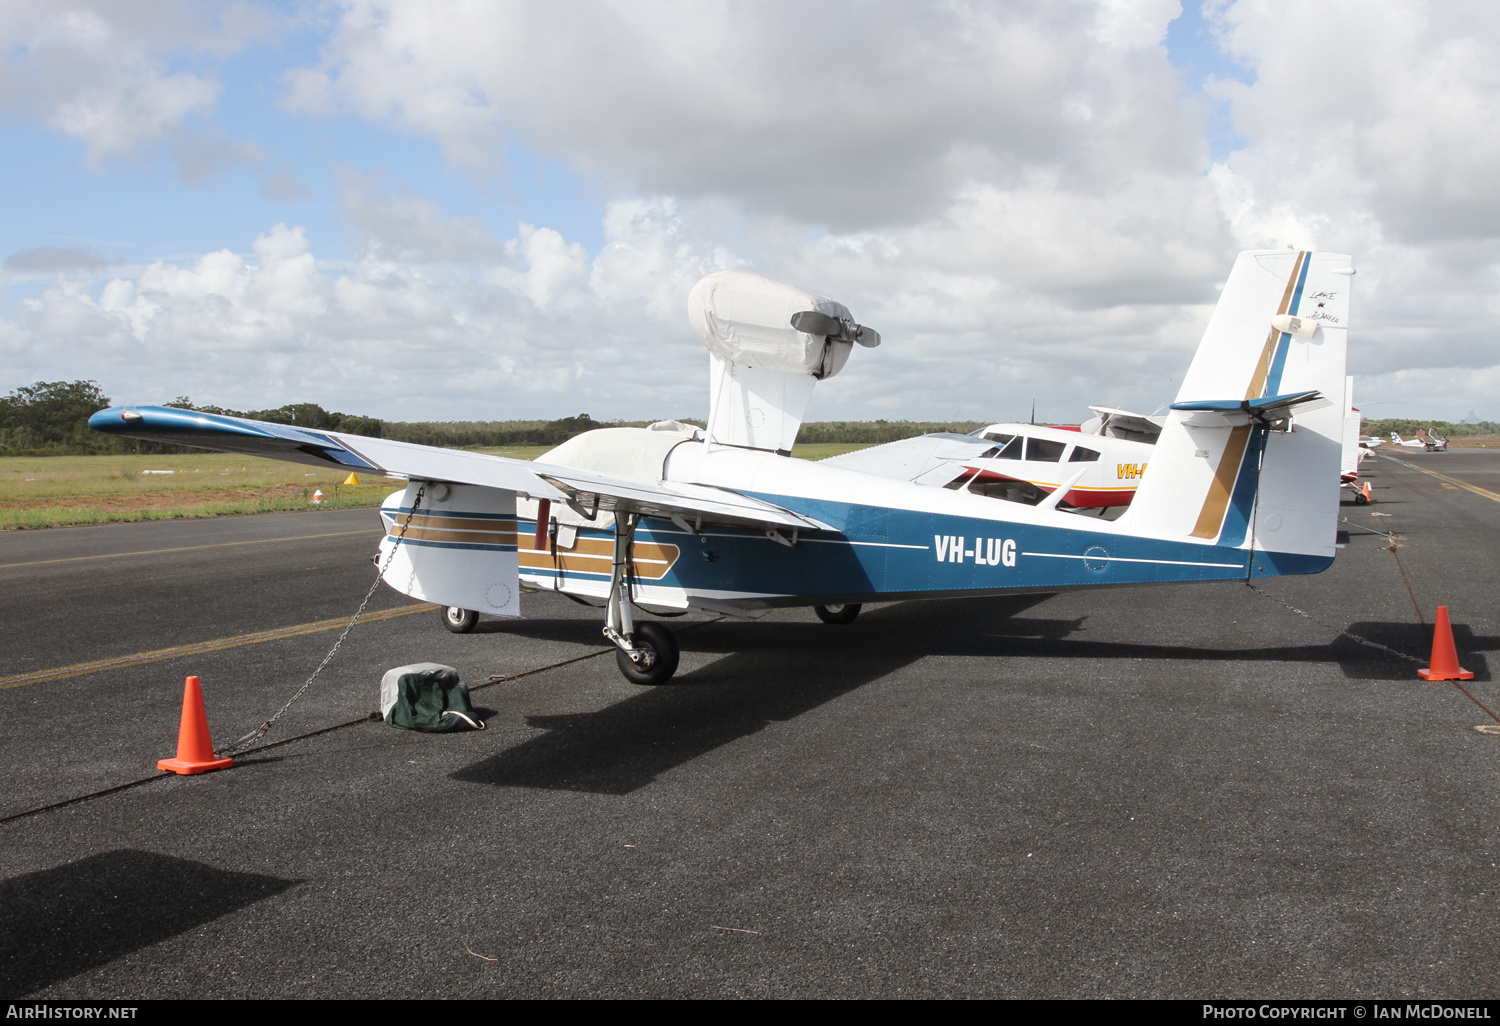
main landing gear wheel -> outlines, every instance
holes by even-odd
[[[859,614],[862,608],[861,604],[840,604],[838,605],[816,605],[814,610],[819,619],[826,623],[833,624],[847,624],[853,622]]]
[[[673,634],[664,627],[653,622],[639,622],[634,625],[632,644],[642,658],[639,664],[621,649],[616,650],[617,665],[624,676],[633,683],[647,686],[663,684],[674,675],[678,666],[680,650]]]
[[[1368,504],[1370,500],[1361,492],[1356,492],[1355,495],[1354,501],[1356,505],[1364,505]]]
[[[440,613],[443,624],[450,632],[463,634],[471,632],[477,624],[479,617],[478,612],[450,606],[441,608]]]

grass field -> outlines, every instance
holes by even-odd
[[[374,476],[361,477],[359,486],[343,485],[348,470],[324,470],[273,460],[217,454],[165,456],[92,456],[16,457],[0,459],[0,531],[115,522],[300,510],[374,507],[402,482]],[[797,445],[793,456],[815,460],[865,447],[863,445],[833,444]],[[544,454],[548,446],[485,448],[477,451],[530,460]],[[323,502],[314,504],[311,499],[315,491],[323,491]]]
[[[321,470],[284,462],[219,454],[164,456],[13,457],[0,460],[0,530],[142,520],[326,508],[372,507],[401,483],[378,477],[362,479],[359,486],[342,485],[348,470]],[[324,492],[324,500],[316,505],[310,500],[317,490]]]

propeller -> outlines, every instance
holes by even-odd
[[[809,310],[798,312],[792,315],[790,322],[793,328],[808,335],[823,336],[843,341],[855,342],[870,349],[880,345],[880,334],[873,329],[823,313]]]

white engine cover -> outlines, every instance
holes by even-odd
[[[711,354],[708,439],[717,444],[789,453],[803,419],[816,381],[836,374],[848,359],[853,343],[804,333],[790,326],[793,314],[811,310],[853,323],[848,307],[828,298],[742,269],[711,273],[696,284],[689,297],[689,321]]]
[[[716,272],[701,279],[691,291],[688,303],[690,323],[709,351],[741,367],[831,378],[844,364],[853,345],[849,342],[829,342],[822,336],[807,335],[790,326],[793,314],[812,310],[843,320],[852,320],[848,308],[836,301],[749,271],[736,269]],[[834,351],[825,355],[825,346],[832,346]]]

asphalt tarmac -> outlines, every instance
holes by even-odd
[[[432,612],[382,586],[336,659],[269,735],[271,741],[358,719],[375,709],[384,669],[426,659],[455,665],[472,684],[525,674],[475,691],[488,730],[423,736],[368,721],[247,755],[219,774],[167,778],[0,824],[0,997],[700,997],[1497,997],[1500,947],[1500,738],[1473,729],[1492,720],[1455,686],[1418,680],[1430,643],[1387,542],[1358,528],[1391,529],[1422,616],[1449,605],[1473,698],[1500,712],[1488,658],[1500,645],[1500,451],[1455,451],[1367,461],[1376,505],[1344,504],[1348,545],[1323,575],[1240,583],[873,606],[850,626],[823,625],[807,610],[779,611],[762,622],[678,618],[683,666],[672,685],[642,689],[623,680],[600,636],[601,613],[548,594],[523,596],[524,620],[484,619],[473,635],[450,635]],[[216,741],[233,740],[272,714],[316,667],[374,578],[375,512],[357,510],[0,534],[0,742],[5,769],[0,818],[144,777],[174,750],[184,675],[200,675]],[[1418,662],[1358,643],[1341,630],[1409,654]]]

